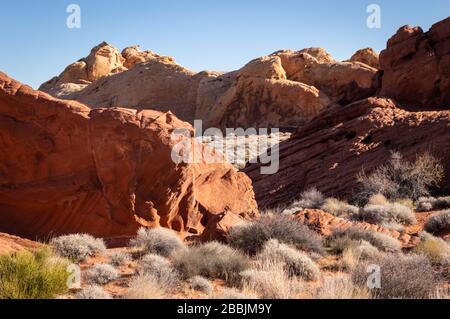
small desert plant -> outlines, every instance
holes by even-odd
[[[168,260],[161,256],[152,254],[147,254],[139,260],[138,273],[140,274],[154,277],[159,283],[165,287],[171,288],[175,287],[178,282],[179,275],[175,270],[172,265]]]
[[[344,217],[350,215],[357,214],[359,210],[359,208],[355,206],[348,204],[347,202],[341,201],[335,198],[327,198],[324,203],[321,207],[321,209],[332,214],[333,215],[339,217]]]
[[[391,252],[401,251],[401,246],[400,242],[396,239],[389,235],[368,230],[361,229],[353,227],[346,230],[338,230],[334,231],[332,235],[327,238],[328,243],[338,240],[343,237],[344,239],[348,238],[351,240],[363,240],[368,242],[379,249],[384,251]]]
[[[103,285],[115,280],[119,277],[119,273],[118,272],[112,265],[108,264],[99,264],[95,265],[86,271],[85,276],[86,280],[90,283]]]
[[[213,286],[211,282],[207,279],[203,277],[199,276],[195,276],[189,280],[189,284],[191,289],[197,291],[199,291],[206,294],[211,294],[213,290]]]
[[[450,208],[450,196],[446,196],[448,197],[441,197],[437,198],[433,197],[422,197],[418,199],[417,206],[419,211],[425,211],[438,210],[443,209]]]
[[[435,234],[444,231],[449,231],[450,229],[450,210],[446,210],[437,213],[430,216],[426,222],[425,226],[425,230],[430,233]]]
[[[329,277],[325,277],[320,287],[314,290],[312,295],[313,299],[370,299],[370,293],[368,289],[363,287],[359,287],[353,284],[353,283],[349,275],[339,275],[337,276]]]
[[[48,299],[67,292],[67,281],[69,274],[66,269],[69,264],[67,260],[52,257],[50,251],[46,249],[41,249],[34,252],[21,252],[10,255],[0,256],[0,299]]]
[[[129,283],[129,288],[124,298],[127,299],[161,299],[165,296],[166,292],[166,288],[152,276],[146,275],[140,275],[133,278]]]
[[[289,212],[294,213],[301,210],[306,209],[319,209],[324,203],[325,199],[322,193],[315,188],[311,188],[301,193],[301,194],[298,200],[293,202],[285,208],[284,213],[286,214]]]
[[[322,253],[323,249],[320,237],[306,226],[292,219],[288,216],[282,215],[263,215],[259,220],[238,225],[232,228],[229,235],[229,240],[231,245],[241,250],[250,255],[254,255],[258,253],[269,239],[276,239],[282,243],[294,246],[298,249],[320,253]]]
[[[271,262],[285,264],[285,269],[290,276],[299,276],[306,280],[317,280],[320,275],[320,271],[318,267],[306,254],[279,242],[279,240],[273,239],[267,242],[258,256],[256,258],[265,262]]]
[[[89,235],[85,234],[73,234],[71,235],[62,236],[51,239],[50,245],[57,254],[61,256],[77,262],[85,260],[86,258],[95,254],[103,253],[106,251],[106,247],[102,239],[97,239]]]
[[[375,224],[384,224],[395,223],[411,225],[416,224],[417,222],[414,212],[410,208],[405,206],[398,203],[387,203],[389,204],[377,205],[368,204],[356,214],[351,217],[355,219],[364,221]]]
[[[417,156],[414,162],[406,161],[401,154],[397,152],[393,152],[390,159],[386,164],[375,169],[369,176],[363,171],[359,174],[358,179],[361,187],[359,197],[359,201],[366,202],[372,195],[381,194],[390,200],[402,198],[409,198],[415,200],[423,196],[429,196],[431,187],[438,186],[443,179],[444,175],[444,169],[440,161],[428,153]]]
[[[416,253],[425,255],[435,264],[445,264],[450,263],[450,245],[446,242],[440,238],[434,236],[425,232],[420,233],[421,241],[418,246],[415,247],[414,250]]]
[[[425,256],[419,255],[385,254],[369,262],[380,267],[380,288],[375,288],[371,290],[372,295],[377,298],[387,299],[396,298],[415,299],[428,298],[432,292],[436,289],[437,283],[435,278],[433,269],[429,261]],[[362,263],[352,271],[352,279],[355,284],[361,287],[367,287],[368,278],[372,273],[367,271],[368,267],[368,263]]]
[[[110,261],[113,266],[119,266],[124,265],[132,261],[132,255],[126,252],[116,252],[110,257]]]
[[[77,299],[112,299],[112,296],[108,293],[101,287],[96,285],[91,285],[84,288],[75,295],[76,300]]]
[[[384,205],[389,204],[389,200],[383,195],[378,193],[371,196],[370,197],[368,201],[368,205]]]
[[[160,227],[151,229],[141,228],[139,229],[136,237],[130,241],[130,247],[137,247],[143,249],[147,253],[152,253],[160,255],[166,257],[176,250],[184,248],[184,244],[180,237],[173,231],[169,229]]]
[[[248,261],[247,257],[238,251],[226,245],[216,242],[212,242],[199,245],[184,250],[180,250],[172,256],[174,265],[177,270],[187,278],[188,278],[198,275],[210,278],[220,278],[230,282],[235,281],[238,277],[240,272],[244,270],[248,267]]]
[[[252,292],[257,295],[258,295],[263,299],[293,299],[299,291],[302,284],[295,277],[291,277],[285,272],[283,264],[278,263],[271,261],[264,261],[259,263],[256,268],[249,269],[241,273],[242,283],[243,290]]]

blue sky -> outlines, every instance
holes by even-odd
[[[300,49],[313,46],[325,47],[337,59],[348,59],[356,49],[370,46],[380,51],[384,48],[387,40],[399,27],[406,24],[419,25],[426,30],[434,23],[450,15],[450,0],[413,1],[409,0],[348,0],[342,1],[322,0],[308,1],[294,0],[130,0],[20,0],[10,1],[2,0],[0,6],[0,27],[1,33],[0,70],[19,80],[36,88],[43,82],[58,74],[69,64],[87,55],[92,47],[105,40],[120,49],[135,44],[161,54],[173,56],[177,62],[195,71],[200,71],[204,69],[226,71],[239,68],[253,58],[271,53],[280,49]],[[82,29],[70,29],[66,27],[66,8],[71,2],[81,6]],[[371,2],[381,6],[382,29],[369,29],[366,25],[367,14],[366,9]]]

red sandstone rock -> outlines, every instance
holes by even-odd
[[[411,235],[404,232],[401,233],[384,227],[364,222],[359,222],[351,221],[334,216],[326,212],[319,210],[304,210],[294,214],[294,219],[314,230],[323,236],[329,236],[336,230],[340,230],[344,231],[350,228],[373,231],[387,234],[399,240],[404,248],[411,248],[416,246],[420,242],[420,238],[415,235]]]
[[[182,232],[200,235],[209,219],[224,212],[241,215],[245,218],[256,215],[256,205],[250,180],[242,173],[237,173],[230,164],[175,164],[171,159],[172,146],[177,142],[170,138],[172,131],[177,128],[193,129],[190,125],[177,119],[173,114],[148,110],[140,111],[120,108],[100,109],[92,110],[79,102],[58,100],[11,79],[0,72],[0,231],[31,238],[48,238],[53,235],[84,232],[101,237],[112,237],[133,235],[139,226],[163,226]]]
[[[4,255],[16,252],[27,250],[32,250],[37,248],[41,245],[36,242],[11,235],[3,233],[0,233],[0,255]]]
[[[433,25],[428,32],[424,33],[421,28],[406,26],[400,28],[397,32],[388,42],[386,50],[382,51],[380,55],[380,66],[383,71],[382,88],[380,93],[382,96],[394,98],[407,108],[416,109],[448,109],[450,105],[450,17]]]
[[[370,98],[343,107],[337,106],[326,109],[307,125],[296,132],[290,139],[280,144],[280,167],[278,173],[271,175],[261,175],[259,170],[260,164],[249,165],[244,171],[251,177],[258,202],[261,207],[267,207],[287,204],[297,197],[305,189],[315,187],[329,196],[351,198],[357,185],[357,175],[363,167],[368,173],[388,159],[392,150],[397,150],[403,153],[407,159],[412,159],[419,153],[430,150],[442,160],[446,172],[450,172],[450,111],[420,112],[409,112],[402,109],[392,100],[379,98]],[[450,175],[448,173],[442,186],[444,191],[450,191]]]

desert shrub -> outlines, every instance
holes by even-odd
[[[440,161],[427,152],[417,156],[414,162],[406,161],[401,154],[394,151],[386,164],[377,168],[368,176],[364,171],[359,174],[358,179],[360,186],[359,201],[366,202],[372,195],[381,194],[390,200],[402,198],[409,198],[415,200],[423,196],[429,196],[431,187],[438,186],[443,179],[444,173],[444,169]]]
[[[450,210],[445,210],[432,215],[427,219],[425,226],[425,230],[430,233],[435,234],[444,231],[449,231],[450,229]]]
[[[151,229],[141,228],[139,229],[136,237],[130,241],[130,246],[139,248],[143,249],[147,253],[151,253],[160,255],[166,257],[176,250],[184,248],[184,244],[180,237],[173,231],[169,229],[160,227]]]
[[[49,250],[45,249],[41,249],[34,252],[21,252],[10,255],[0,256],[0,299],[50,299],[67,291],[67,281],[69,274],[67,271],[68,261],[60,258],[53,258]]]
[[[110,258],[110,263],[114,266],[120,266],[128,263],[132,261],[132,255],[126,252],[115,252]]]
[[[389,200],[382,194],[378,194],[380,193],[370,196],[370,197],[368,200],[368,205],[384,205],[389,204]]]
[[[260,261],[267,262],[281,263],[285,265],[285,269],[290,276],[299,276],[306,280],[317,280],[320,275],[320,271],[318,267],[306,254],[279,242],[278,240],[272,239],[267,242],[257,257]]]
[[[389,235],[368,230],[359,229],[354,227],[345,230],[338,230],[334,231],[332,235],[327,238],[327,242],[331,243],[343,237],[345,242],[346,238],[348,238],[351,240],[363,240],[368,242],[379,249],[383,251],[392,252],[401,251],[401,246],[400,242],[396,239]]]
[[[348,204],[347,202],[341,201],[335,198],[327,198],[324,203],[321,207],[321,209],[332,214],[333,215],[338,217],[342,217],[350,215],[357,214],[359,210],[359,208],[353,205]]]
[[[377,205],[368,204],[356,214],[353,215],[352,218],[364,221],[375,224],[382,224],[397,223],[411,225],[416,224],[417,222],[414,212],[410,208],[400,204],[396,203],[387,203],[389,204]]]
[[[205,244],[194,246],[184,250],[180,250],[172,256],[174,265],[177,270],[187,278],[188,278],[198,275],[210,278],[220,278],[232,282],[238,279],[239,273],[248,267],[248,261],[247,257],[238,251],[226,245],[216,242],[211,242]]]
[[[212,293],[213,289],[213,286],[211,282],[207,279],[203,277],[199,276],[195,276],[189,280],[189,282],[190,288],[196,291],[199,291],[203,293],[208,294]]]
[[[299,281],[294,278],[296,277],[291,277],[285,272],[283,264],[275,263],[272,261],[259,263],[256,268],[249,269],[241,273],[242,283],[243,290],[251,292],[259,296],[263,299],[290,299],[295,298],[300,289],[301,285]]]
[[[124,298],[127,299],[161,299],[165,296],[166,292],[166,288],[152,276],[146,275],[140,275],[131,279],[128,285],[129,287],[127,292]]]
[[[75,296],[76,299],[112,299],[112,296],[101,287],[96,285],[91,285],[84,288],[78,292]]]
[[[312,299],[370,299],[370,293],[368,289],[364,287],[360,287],[355,285],[352,281],[350,276],[346,275],[336,275],[338,276],[325,277],[320,287],[313,290],[312,295]]]
[[[450,263],[450,245],[446,242],[440,238],[432,236],[432,235],[425,232],[420,233],[421,241],[418,246],[415,247],[414,250],[416,253],[425,255],[435,264],[441,264],[445,265]]]
[[[165,287],[171,288],[175,287],[178,282],[179,275],[175,270],[172,265],[168,260],[161,256],[152,254],[146,254],[139,262],[138,269],[138,273],[142,275],[153,276],[155,280]]]
[[[450,196],[446,196],[448,197],[441,197],[437,198],[433,197],[423,197],[419,198],[417,203],[417,207],[419,211],[425,211],[438,210],[443,209],[450,208]]]
[[[388,254],[384,254],[369,263],[380,266],[381,283],[380,288],[375,288],[371,290],[372,295],[377,298],[387,299],[396,298],[417,299],[424,298],[428,298],[432,292],[436,289],[437,283],[435,278],[433,269],[429,261],[425,256],[418,255]],[[368,263],[362,263],[352,271],[352,279],[355,284],[361,287],[366,287],[368,278],[372,272],[367,272]]]
[[[118,272],[112,265],[108,264],[99,264],[95,265],[86,271],[85,276],[86,280],[90,283],[93,284],[97,284],[101,285],[106,284],[112,281],[117,279],[119,277],[119,273]]]
[[[73,234],[71,235],[67,235],[54,238],[50,241],[50,245],[57,254],[61,256],[69,259],[75,261],[82,261],[86,259],[86,258],[95,254],[100,254],[106,252],[106,247],[104,243],[103,239],[98,239],[91,236],[87,234]]]
[[[293,207],[297,207],[303,209],[319,209],[324,203],[325,198],[324,197],[322,193],[315,188],[311,188],[307,190],[303,192],[302,192],[298,200],[294,201],[290,206]]]
[[[269,239],[276,239],[282,243],[294,246],[298,249],[320,253],[322,253],[323,249],[320,237],[306,226],[299,223],[288,216],[282,215],[263,215],[259,220],[238,225],[232,228],[229,235],[229,241],[232,246],[241,250],[250,255],[254,255],[258,253]]]

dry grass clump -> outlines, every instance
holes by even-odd
[[[108,264],[99,264],[95,265],[86,271],[85,276],[86,279],[89,283],[102,285],[110,282],[117,279],[119,277],[119,273],[118,272],[112,265]]]
[[[438,284],[434,275],[433,269],[428,259],[422,255],[384,254],[373,260],[369,263],[380,267],[380,288],[375,288],[371,289],[371,293],[375,298],[388,299],[402,298],[409,299],[417,299],[428,298],[435,290]],[[360,287],[367,287],[368,279],[373,273],[367,272],[369,261],[356,266],[352,273],[352,279],[354,283]]]
[[[430,233],[435,234],[444,231],[450,231],[450,210],[446,210],[437,213],[430,216],[426,222],[425,226],[425,230]]]
[[[446,266],[450,265],[450,246],[447,242],[440,238],[434,236],[425,232],[421,232],[421,241],[418,246],[415,247],[414,250],[416,253],[425,255],[430,259],[433,264],[442,265]]]
[[[172,288],[176,286],[179,280],[179,275],[174,268],[170,262],[170,261],[161,256],[152,254],[148,254],[143,256],[139,262],[138,268],[137,270],[139,274],[144,275],[151,276],[155,278],[155,280],[165,287]]]
[[[139,275],[130,280],[128,285],[129,287],[127,292],[124,298],[127,299],[160,299],[164,298],[166,293],[166,289],[154,276],[146,275]]]
[[[233,300],[248,299],[258,299],[258,296],[252,292],[246,291],[242,291],[235,288],[223,288],[222,291],[212,296],[215,299]]]
[[[0,299],[48,299],[67,292],[67,281],[69,274],[67,271],[68,261],[60,258],[53,257],[48,249],[42,249],[34,252],[21,252],[10,255],[0,256]]]
[[[331,247],[336,247],[333,249],[337,250],[336,246],[337,247],[345,247],[345,244],[354,241],[363,240],[368,242],[379,249],[383,251],[390,252],[396,252],[401,250],[401,243],[396,239],[389,235],[368,230],[359,229],[354,227],[344,230],[336,230],[332,235],[327,238],[328,245]]]
[[[363,208],[356,214],[352,216],[355,219],[365,221],[374,224],[384,225],[388,225],[392,223],[411,225],[417,224],[417,221],[414,212],[408,207],[398,203],[389,203],[385,204],[379,205],[368,204]]]
[[[324,203],[321,207],[321,209],[335,216],[339,217],[343,217],[356,214],[358,213],[359,209],[357,206],[351,205],[344,201],[339,200],[335,198],[327,198]]]
[[[124,252],[115,252],[110,258],[110,263],[114,266],[121,266],[127,264],[132,261],[132,257],[130,253]]]
[[[318,235],[306,226],[299,223],[288,216],[282,215],[268,214],[270,215],[263,215],[259,220],[238,225],[232,228],[229,235],[229,241],[232,246],[237,248],[250,255],[254,255],[258,253],[269,239],[276,239],[281,242],[295,247],[300,250],[323,253],[323,249],[321,239]]]
[[[358,177],[360,185],[359,201],[366,202],[372,195],[381,194],[390,200],[405,198],[416,200],[421,197],[430,195],[430,188],[437,186],[443,180],[444,174],[444,168],[440,161],[430,154],[426,153],[417,156],[414,162],[410,162],[404,159],[402,155],[397,152],[393,152],[388,162],[384,165],[377,168],[368,176],[363,170]]]
[[[50,241],[50,245],[57,254],[68,259],[79,262],[84,260],[88,257],[92,256],[95,254],[100,254],[106,252],[106,247],[103,239],[98,239],[86,234],[74,234],[70,235],[67,235],[54,238]]]
[[[437,198],[433,197],[422,197],[418,199],[417,207],[419,211],[426,211],[439,210],[443,209],[450,208],[450,196],[446,196],[448,197],[441,197]]]
[[[371,297],[370,293],[368,289],[364,287],[359,287],[353,284],[350,276],[346,275],[339,275],[335,276],[331,276],[325,277],[320,287],[312,291],[312,298],[315,299],[370,299]]]
[[[112,299],[112,296],[101,287],[96,285],[91,285],[84,288],[77,293],[76,292],[75,298],[78,299],[104,299],[102,300],[108,299]]]
[[[267,242],[260,253],[258,254],[257,259],[263,262],[270,262],[283,264],[287,273],[291,276],[298,276],[308,281],[312,280],[313,281],[318,279],[320,275],[320,271],[317,265],[304,253],[279,242],[278,240],[272,239]]]
[[[193,290],[201,292],[205,294],[210,294],[212,293],[214,288],[211,282],[207,279],[201,276],[193,276],[189,281],[190,288]]]
[[[241,273],[242,283],[243,290],[251,292],[263,299],[295,299],[302,287],[301,282],[294,277],[290,277],[284,270],[284,265],[279,263],[275,263],[272,261],[267,262],[262,262],[257,265],[256,268],[249,269]]]
[[[239,273],[247,268],[248,268],[249,262],[247,257],[238,251],[226,245],[216,242],[211,242],[195,246],[179,251],[172,256],[174,266],[186,279],[197,275],[212,278],[219,278],[231,282],[236,281],[239,277]]]
[[[173,231],[169,229],[160,227],[151,229],[141,228],[137,231],[137,236],[130,241],[130,246],[142,249],[144,252],[149,253],[157,254],[166,257],[172,254],[175,250],[181,249],[185,247],[183,242],[179,236]]]

